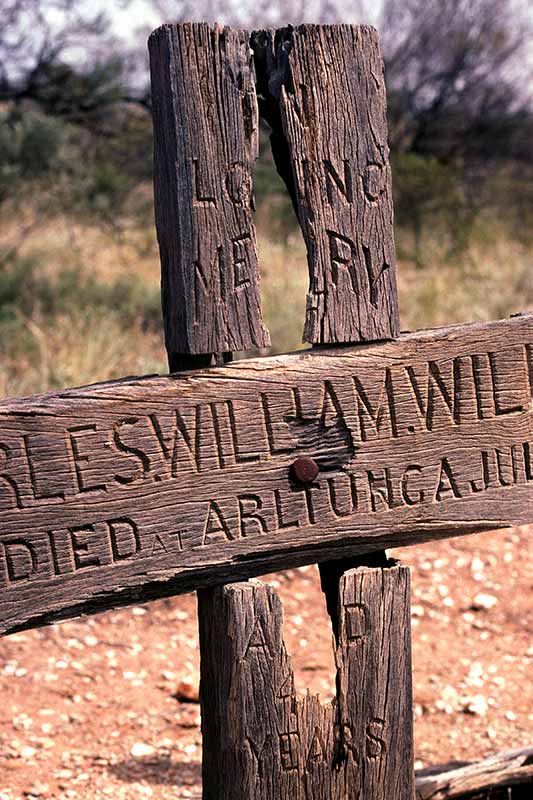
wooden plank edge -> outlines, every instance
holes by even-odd
[[[503,751],[482,760],[458,766],[454,764],[427,768],[416,772],[416,800],[461,800],[499,789],[510,789],[517,786],[533,786],[533,747]]]

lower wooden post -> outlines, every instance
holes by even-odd
[[[199,592],[203,758],[203,800],[376,800],[413,800],[414,794],[409,583],[409,569],[390,562],[386,567],[358,567],[341,574],[337,585],[338,611],[336,631],[337,699],[325,705],[314,695],[296,696],[292,668],[282,637],[282,606],[273,588],[258,581],[231,584]]]

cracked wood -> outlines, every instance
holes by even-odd
[[[323,348],[172,376],[131,379],[0,403],[0,630],[5,632],[73,615],[265,573],[270,570],[449,536],[533,522],[533,315],[503,321],[468,325],[404,335],[394,342],[330,349]],[[313,457],[321,469],[315,482],[305,487],[291,479],[291,463],[302,453]]]
[[[392,338],[399,334],[399,316],[396,284],[392,194],[387,135],[385,84],[378,34],[372,27],[352,25],[303,25],[274,31],[259,31],[251,37],[257,65],[260,110],[272,128],[271,142],[276,165],[291,194],[307,247],[310,278],[304,340],[313,343],[354,342]]]
[[[337,693],[333,702],[322,704],[318,695],[296,695],[292,666],[282,638],[282,611],[280,599],[272,587],[256,581],[224,586],[200,593],[199,616],[202,652],[201,669],[202,730],[204,745],[203,772],[203,797],[207,800],[352,800],[414,800],[409,582],[409,569],[390,563],[382,568],[361,567],[347,571],[336,584],[335,593],[339,623],[336,636]]]
[[[252,214],[252,172],[258,149],[258,117],[254,68],[247,31],[187,23],[180,25],[164,25],[152,33],[149,40],[153,105],[155,213],[162,268],[162,298],[166,345],[172,365],[174,354],[199,354],[228,352],[268,346],[271,342],[261,320],[256,234]]]

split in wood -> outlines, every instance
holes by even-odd
[[[282,608],[274,589],[257,581],[229,585],[199,592],[202,724],[204,745],[203,800],[338,800],[412,800],[414,791],[412,723],[409,569],[390,562],[382,567],[357,567],[340,576],[337,584],[338,626],[335,653],[337,669],[337,698],[327,705],[311,694],[296,696],[293,671],[282,637]]]
[[[346,25],[328,26],[307,25],[254,33],[204,24],[163,25],[150,36],[155,148],[155,189],[156,219],[162,266],[162,294],[166,339],[172,367],[180,366],[179,354],[212,354],[269,346],[269,337],[261,319],[252,173],[258,150],[258,114],[270,124],[274,160],[292,198],[307,246],[310,279],[304,339],[314,343],[358,342],[391,338],[399,333],[391,187],[383,69],[377,33],[371,27]]]

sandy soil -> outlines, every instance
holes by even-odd
[[[198,656],[195,596],[190,595],[113,612],[4,638],[0,643],[0,800],[35,798],[134,799],[200,798],[201,794],[201,749],[199,705],[175,699],[180,683],[190,684],[194,695],[197,683]],[[531,684],[533,654],[531,596],[533,565],[530,528],[461,538],[390,552],[412,567],[412,603],[416,753],[417,767],[433,763],[478,758],[497,750],[533,744],[533,700]],[[319,692],[324,701],[332,696],[334,681],[331,634],[315,566],[268,576],[281,593],[285,611],[285,638],[295,666],[298,689]]]

